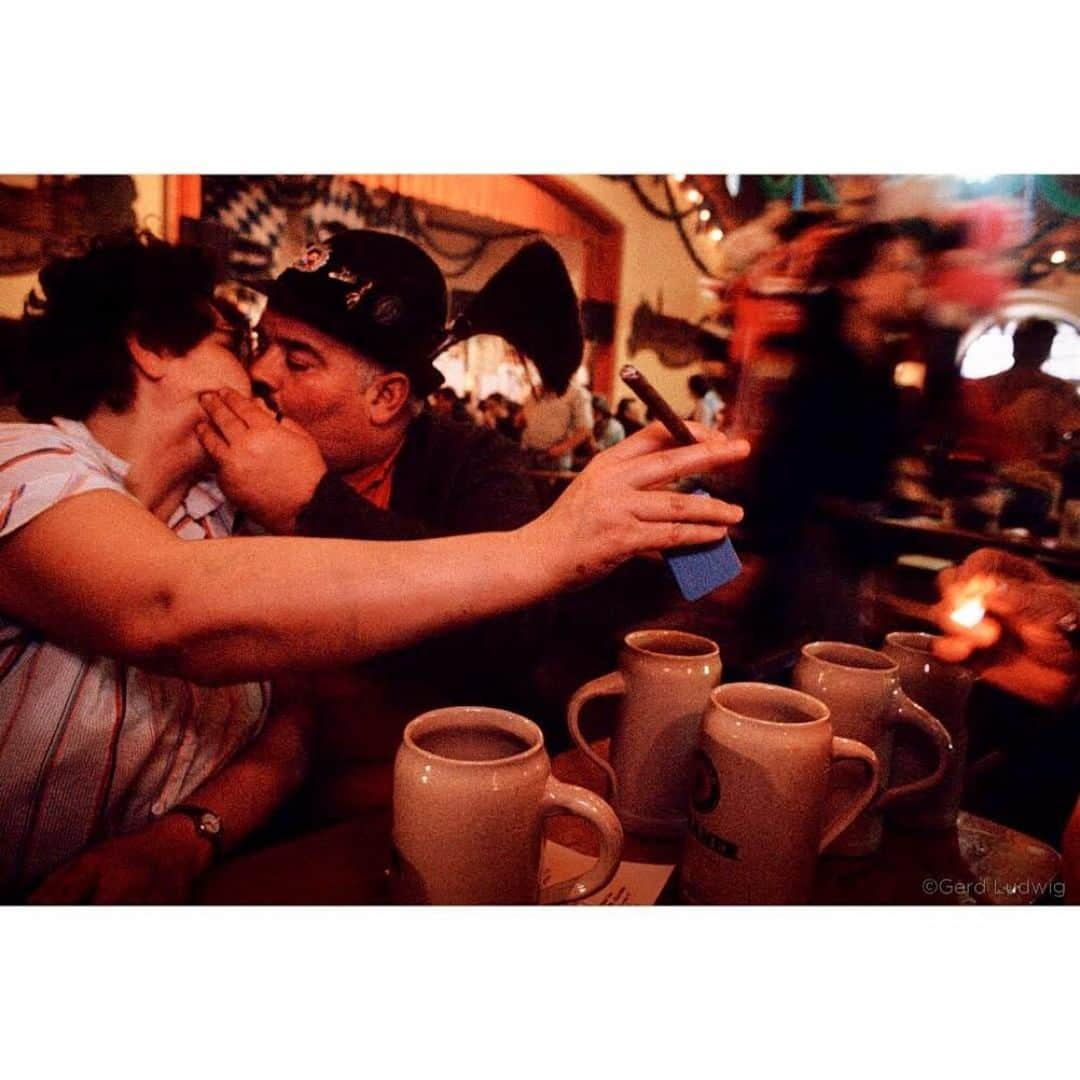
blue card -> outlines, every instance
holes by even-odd
[[[716,544],[688,548],[666,553],[664,557],[684,598],[692,602],[698,600],[737,577],[741,572],[742,566],[729,537]],[[707,493],[697,490],[694,494],[708,497]]]

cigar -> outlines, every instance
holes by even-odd
[[[742,566],[728,537],[715,544],[666,552],[663,556],[671,571],[684,598],[694,602],[739,575]],[[684,446],[695,445],[698,441],[685,423],[639,370],[633,364],[625,364],[620,371],[621,380],[649,409],[652,415],[661,421],[677,443]],[[700,486],[695,493],[706,497],[711,493]]]
[[[620,376],[625,385],[644,403],[654,417],[662,422],[666,428],[679,445],[693,445],[698,441],[684,422],[641,372],[632,364],[625,364],[620,371]]]

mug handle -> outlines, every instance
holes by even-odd
[[[848,759],[860,760],[867,765],[867,782],[864,788],[857,792],[852,802],[847,807],[842,809],[825,828],[819,846],[819,853],[823,852],[870,804],[876,795],[880,773],[879,761],[875,753],[868,746],[856,740],[834,736],[832,740],[831,757],[833,761]]]
[[[567,811],[592,823],[600,834],[600,854],[596,863],[582,875],[542,889],[539,899],[540,904],[550,904],[580,901],[594,894],[609,883],[618,869],[623,847],[623,829],[613,810],[602,798],[582,787],[566,784],[549,775],[542,800],[543,816],[560,811]]]
[[[567,722],[572,739],[591,761],[595,763],[608,777],[612,798],[617,792],[617,780],[615,772],[611,765],[594,751],[582,735],[579,724],[579,714],[585,703],[595,697],[620,695],[626,692],[625,680],[621,672],[613,672],[586,683],[575,692],[568,705]]]
[[[954,750],[951,738],[947,730],[939,720],[902,691],[898,691],[898,703],[895,724],[904,724],[914,727],[932,740],[938,751],[938,763],[936,768],[926,776],[915,781],[883,790],[875,808],[883,808],[906,796],[926,791],[941,781],[949,764],[949,759]]]

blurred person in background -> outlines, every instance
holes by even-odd
[[[626,435],[629,436],[640,430],[644,425],[645,421],[641,405],[634,397],[622,397],[619,402],[615,414],[615,418],[622,426]]]
[[[522,412],[523,418],[522,447],[529,452],[535,467],[555,470],[568,470],[572,468],[574,451],[591,439],[594,420],[589,390],[572,380],[566,390],[560,394],[548,387],[542,387],[525,401]]]
[[[1035,318],[1020,321],[1013,335],[1013,365],[1008,371],[981,379],[962,379],[960,385],[960,410],[953,427],[957,446],[976,451],[987,459],[998,463],[1037,462],[1048,455],[1059,454],[1063,435],[1080,428],[1080,399],[1073,384],[1043,372],[1042,367],[1049,358],[1058,327],[1051,321]]]
[[[462,423],[473,422],[466,404],[450,386],[440,386],[429,395],[427,400],[432,413],[440,417]]]
[[[892,223],[870,223],[829,231],[808,272],[802,327],[791,344],[796,366],[769,425],[756,446],[747,495],[752,504],[753,544],[770,562],[754,605],[757,615],[790,632],[798,628],[823,636],[857,639],[856,552],[845,550],[830,533],[820,531],[819,498],[833,495],[860,502],[880,499],[888,488],[891,460],[901,446],[900,393],[893,379],[903,333],[914,325],[926,296],[922,288],[923,260],[918,242]]]
[[[599,452],[610,447],[623,440],[627,436],[623,426],[613,415],[604,396],[596,394],[592,398],[593,411],[595,419],[594,423],[592,444],[595,452]]]
[[[520,429],[515,419],[515,404],[498,391],[491,394],[481,402],[480,407],[484,426],[497,431],[505,438],[516,443],[520,442],[521,434]]]
[[[689,417],[707,428],[716,429],[722,428],[725,403],[706,377],[700,374],[696,374],[689,377],[687,386],[695,403]]]

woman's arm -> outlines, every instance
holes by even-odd
[[[596,578],[637,552],[718,541],[742,511],[719,501],[649,489],[745,457],[749,446],[699,432],[700,444],[672,449],[666,432],[655,424],[596,458],[544,515],[518,530],[402,543],[385,543],[265,537],[184,542],[135,502],[117,493],[98,491],[77,495],[52,507],[0,542],[0,611],[67,646],[207,683],[229,683],[289,670],[324,668],[364,659],[425,637],[511,610]]]
[[[212,843],[198,834],[192,820],[183,814],[167,813],[142,830],[105,841],[49,875],[30,897],[32,902],[60,904],[81,903],[179,903],[188,900],[194,880],[210,866],[215,852]],[[275,687],[275,704],[262,732],[240,755],[183,800],[213,812],[222,820],[221,847],[227,853],[268,820],[276,809],[297,789],[307,771],[313,716],[299,684],[287,692],[280,685]]]

